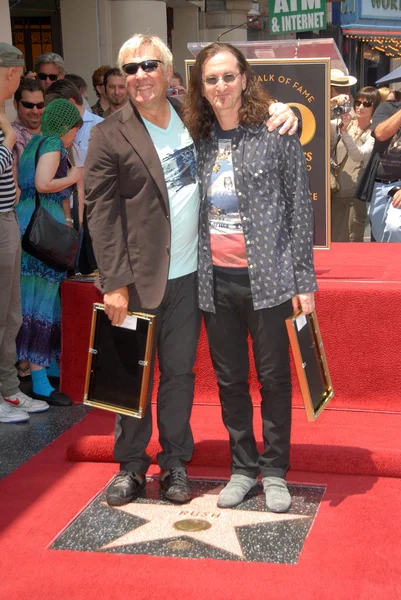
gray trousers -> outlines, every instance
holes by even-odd
[[[16,338],[22,323],[20,286],[21,252],[20,231],[15,210],[0,214],[0,397],[11,396],[19,390],[19,381],[16,366]]]

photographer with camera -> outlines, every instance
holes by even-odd
[[[332,147],[331,170],[335,176],[331,199],[332,235],[332,241],[342,241],[363,242],[367,215],[366,203],[354,197],[355,188],[363,168],[370,156],[374,145],[374,140],[371,135],[371,124],[372,114],[381,101],[377,90],[371,86],[360,89],[351,105],[348,94],[336,94],[332,99],[342,104],[334,104],[332,110],[334,118],[331,122],[331,139]],[[343,75],[344,83],[354,84],[357,80],[350,76]],[[342,96],[346,96],[347,100],[343,100]]]
[[[351,106],[350,87],[354,85],[358,81],[355,77],[347,75],[338,69],[331,69],[330,74],[330,104],[331,110],[344,106]],[[334,110],[333,118],[338,117],[342,110]]]

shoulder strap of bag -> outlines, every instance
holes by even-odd
[[[74,224],[73,225],[74,229],[79,230],[78,206],[78,201],[76,192],[75,188],[72,194],[73,200],[73,204],[72,211]],[[45,140],[44,137],[39,143],[35,153],[35,174],[36,176],[36,171],[39,159],[39,152],[41,147]],[[39,194],[35,185],[35,200],[36,208],[39,208],[41,206]]]
[[[39,159],[39,151],[45,140],[45,138],[44,138],[40,140],[35,153],[35,167],[34,178],[36,175],[36,171]],[[41,204],[40,203],[40,197],[35,184],[35,196],[36,208],[39,208]]]

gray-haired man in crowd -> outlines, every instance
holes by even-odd
[[[61,56],[52,52],[48,52],[37,57],[34,67],[43,90],[45,92],[48,87],[55,81],[59,79],[63,79],[65,75],[65,69],[64,62]]]

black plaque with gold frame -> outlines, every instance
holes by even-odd
[[[93,306],[92,323],[87,368],[84,399],[84,404],[137,418],[144,418],[149,384],[156,316],[138,312],[129,312],[122,326],[113,326],[105,312],[105,305],[96,302]]]
[[[287,329],[303,400],[308,420],[314,421],[334,396],[331,380],[317,317],[315,312],[305,316],[300,310],[286,320]]]

